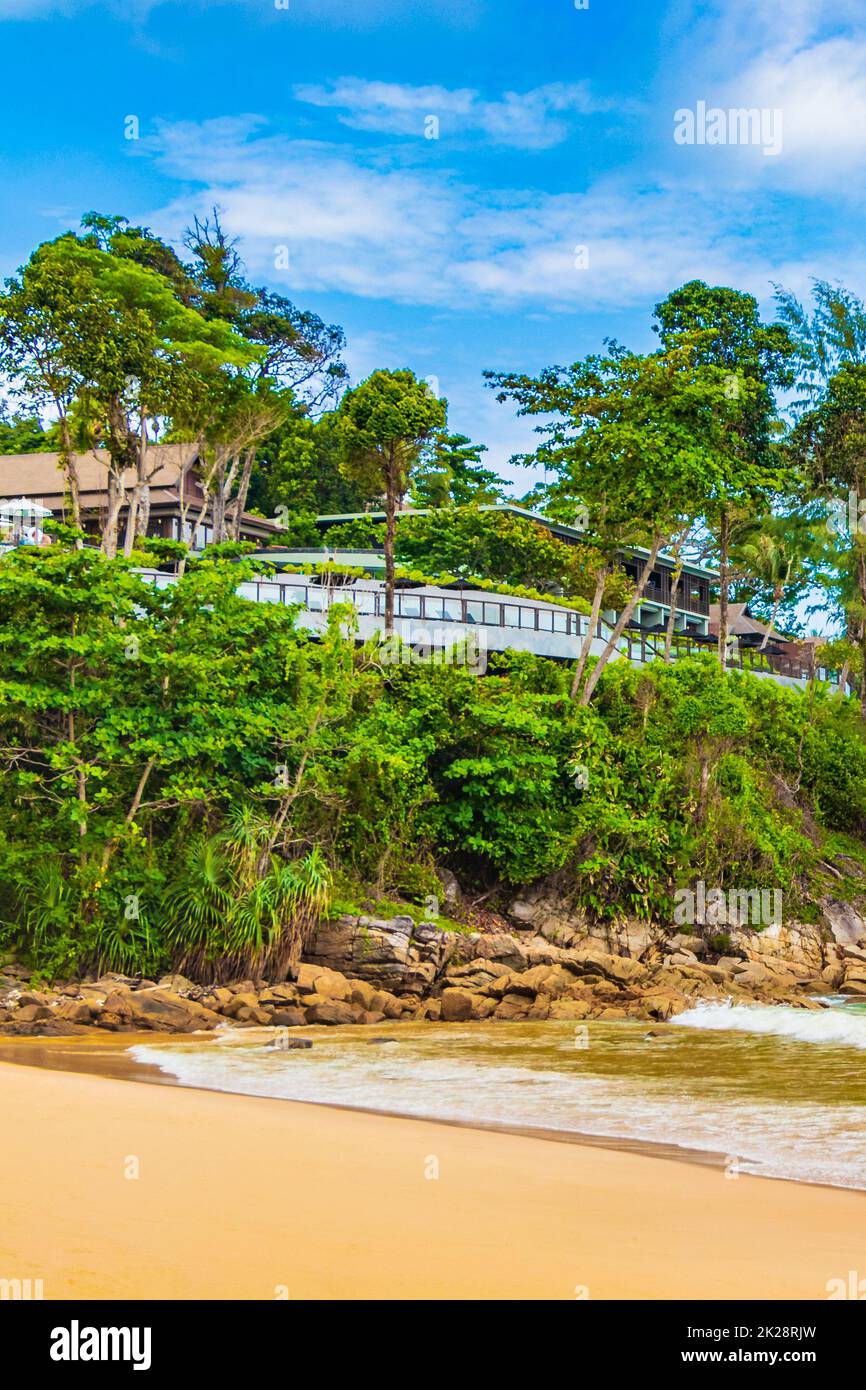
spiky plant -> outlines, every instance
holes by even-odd
[[[318,846],[296,860],[286,861],[271,853],[268,846],[269,823],[248,807],[237,807],[227,825],[213,837],[199,837],[189,845],[179,881],[168,896],[169,941],[176,955],[178,969],[199,978],[219,980],[250,974],[264,975],[281,980],[294,971],[312,927],[328,907],[332,880],[326,859]]]

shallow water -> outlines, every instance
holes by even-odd
[[[272,1031],[227,1030],[209,1038],[138,1045],[129,1050],[136,1061],[154,1064],[184,1085],[289,1099],[345,1105],[438,1119],[539,1129],[632,1142],[661,1143],[720,1156],[746,1173],[866,1189],[866,1007],[839,1002],[835,1007],[814,1012],[784,1007],[699,1006],[668,1025],[547,1022],[456,1025],[400,1024],[382,1027],[291,1030],[314,1041],[311,1050],[275,1050]]]

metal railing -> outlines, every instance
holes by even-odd
[[[579,612],[564,607],[538,606],[504,596],[466,597],[462,595],[411,593],[398,590],[395,594],[394,617],[400,619],[529,630],[578,637],[585,631]],[[240,585],[238,592],[257,601],[296,604],[314,613],[324,613],[334,603],[352,604],[360,616],[385,617],[385,589],[375,590],[352,587],[276,583],[272,581],[249,581]]]
[[[526,631],[579,639],[586,635],[589,620],[572,609],[532,603],[505,595],[468,597],[459,593],[428,594],[397,590],[395,597],[394,619]],[[311,613],[325,614],[334,603],[351,604],[361,618],[385,619],[385,590],[343,585],[299,584],[261,580],[243,582],[238,589],[240,595],[257,601],[298,606]],[[838,672],[821,667],[814,669],[806,662],[785,654],[769,653],[739,646],[735,639],[728,648],[727,668],[804,680],[814,678],[838,684]],[[634,664],[645,664],[664,657],[665,634],[627,628],[616,642],[618,653]],[[715,650],[715,643],[688,633],[674,632],[671,659]],[[595,634],[600,641],[607,641],[613,629],[605,620],[599,620]],[[152,571],[153,580],[162,588],[174,583],[174,576]]]

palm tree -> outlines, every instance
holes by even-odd
[[[831,286],[828,282],[815,279],[813,283],[814,307],[810,313],[792,293],[774,284],[776,302],[781,320],[788,329],[796,348],[799,370],[798,385],[805,398],[792,404],[797,413],[821,399],[828,383],[841,365],[866,363],[866,305],[854,294],[841,286]]]
[[[759,650],[765,649],[776,621],[779,609],[789,587],[803,584],[807,577],[806,565],[812,542],[801,517],[769,517],[753,524],[743,533],[732,554],[735,566],[745,575],[754,579],[770,594],[772,606],[769,623]]]

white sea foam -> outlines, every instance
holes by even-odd
[[[574,1030],[567,1025],[476,1024],[465,1028],[402,1025],[391,1030],[390,1045],[372,1045],[368,1030],[321,1030],[310,1050],[276,1051],[257,1030],[234,1031],[219,1040],[174,1040],[131,1048],[136,1060],[154,1065],[188,1086],[472,1123],[544,1129],[617,1140],[659,1142],[734,1158],[741,1172],[866,1189],[866,1132],[863,1108],[846,1088],[852,1074],[849,1047],[866,1047],[866,1017],[841,1010],[816,1012],[782,1008],[699,1007],[678,1018],[679,1027],[657,1033],[626,1025],[590,1026],[590,1047],[576,1048]],[[821,1070],[820,1095],[801,1081],[789,1054],[790,1042],[832,1044]],[[804,1047],[803,1059],[815,1056],[811,1047]]]
[[[759,1006],[703,1003],[671,1019],[673,1025],[713,1031],[738,1032],[768,1035],[808,1044],[828,1044],[866,1049],[866,1012],[850,1007],[838,1007],[810,1010],[777,1005]]]

